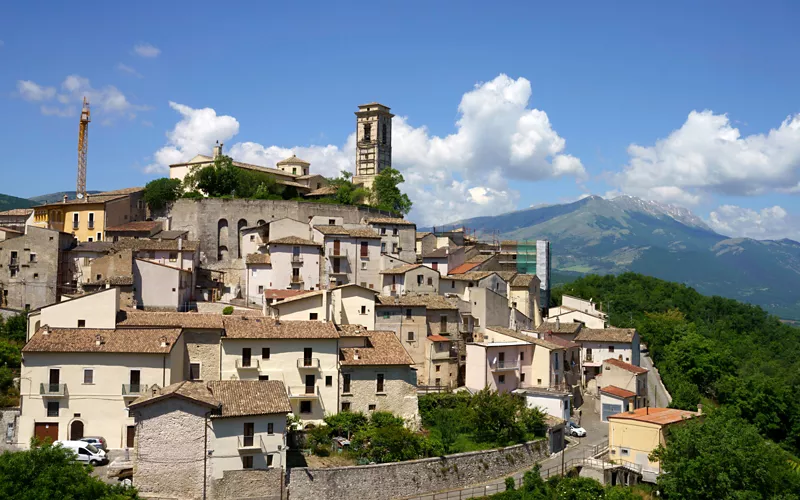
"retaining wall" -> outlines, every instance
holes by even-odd
[[[451,489],[484,482],[504,476],[533,465],[547,456],[547,440],[540,440],[506,448],[458,454],[441,457],[387,464],[319,469],[297,468],[290,469],[288,493],[289,500],[355,500],[368,499],[384,500],[409,497]]]

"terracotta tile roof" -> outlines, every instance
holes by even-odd
[[[378,233],[371,229],[367,228],[350,228],[352,229],[347,229],[349,236],[355,238],[367,238],[380,239],[381,237]]]
[[[551,350],[561,350],[565,347],[554,342],[537,338],[515,330],[504,327],[494,326],[489,326],[487,329],[522,341],[529,342],[535,345]]]
[[[151,236],[152,239],[160,239],[169,240],[178,239],[179,237],[183,237],[185,241],[188,236],[188,231],[184,230],[162,230]]]
[[[283,304],[299,300],[303,300],[309,298],[319,296],[328,291],[324,290],[317,290],[313,291],[303,290],[303,293],[287,297],[282,301],[273,304],[273,306],[278,307]]]
[[[420,231],[416,232],[416,239],[421,239],[429,235],[434,234],[431,232],[418,232]]]
[[[600,389],[601,392],[605,393],[622,398],[626,398],[635,397],[636,393],[620,388],[616,386],[607,386]]]
[[[553,322],[544,322],[534,329],[538,332],[567,333],[577,333],[582,329],[582,324],[576,322],[572,323],[568,322],[561,322],[557,323]]]
[[[337,225],[315,225],[314,228],[324,235],[349,235],[349,232],[344,227]]]
[[[223,329],[223,315],[218,314],[187,312],[157,312],[135,311],[125,311],[119,313],[117,321],[117,327],[171,327],[193,329],[215,329],[219,330]]]
[[[447,275],[446,278],[455,280],[464,281],[479,281],[497,272],[493,271],[470,271],[459,274],[453,275],[452,273]]]
[[[414,361],[404,348],[394,332],[390,331],[370,331],[368,339],[368,347],[340,348],[340,364],[343,366],[363,366],[386,365],[413,365]]]
[[[457,305],[451,302],[443,296],[436,294],[423,295],[411,294],[401,296],[397,297],[381,295],[377,296],[378,304],[377,302],[376,307],[387,306],[412,307],[425,307],[432,310],[458,310]]]
[[[144,406],[174,397],[188,399],[210,408],[218,408],[219,412],[212,413],[211,418],[219,418],[287,413],[291,412],[291,407],[282,381],[253,381],[227,380],[206,382],[192,381],[185,381],[170,385],[150,394],[142,396],[131,403],[130,407],[134,408]]]
[[[373,218],[366,218],[365,221],[368,224],[383,224],[402,225],[406,225],[415,226],[415,223],[405,220],[401,218],[385,217],[377,217]]]
[[[502,240],[500,243],[501,245],[506,246],[511,246],[516,245],[518,244],[517,240]]]
[[[433,334],[435,335],[430,335],[426,337],[428,341],[439,342],[449,342],[453,340],[449,337],[444,336],[437,334]]]
[[[271,264],[271,256],[272,255],[268,254],[253,253],[246,256],[246,264],[267,265]]]
[[[320,244],[310,240],[303,238],[295,236],[289,236],[269,241],[269,244],[295,245],[312,246],[320,247]]]
[[[608,419],[621,420],[627,420],[651,423],[663,426],[679,422],[699,416],[700,414],[695,412],[669,408],[663,408],[645,407],[637,409],[632,412],[625,412],[609,416]]]
[[[516,271],[495,271],[495,273],[499,275],[502,279],[508,282],[512,281],[514,277],[518,274]]]
[[[215,399],[221,403],[221,415],[212,415],[212,418],[220,418],[241,416],[260,415],[280,413],[288,413],[292,411],[284,385],[282,381],[240,381],[227,380],[223,381],[208,381],[208,388]]]
[[[428,253],[423,255],[423,258],[444,258],[448,256],[450,252],[448,247],[444,247],[438,248]]]
[[[19,234],[23,234],[23,232],[21,231],[16,230],[1,226],[0,227],[0,231],[8,232],[13,233]]]
[[[85,328],[75,329],[50,329],[46,326],[42,326],[33,336],[23,348],[21,352],[87,352],[110,353],[144,353],[161,354],[170,352],[181,333],[180,329],[165,329],[159,328],[143,329],[89,329]]]
[[[483,255],[484,254],[479,254],[472,257],[467,260],[468,263],[479,263],[477,264],[483,263],[488,260],[495,256],[493,254],[489,254]]]
[[[532,282],[536,279],[536,275],[526,274],[519,274],[514,277],[511,283],[511,287],[529,287]]]
[[[365,326],[359,325],[349,324],[347,325],[337,325],[338,330],[341,337],[366,337],[370,335],[370,333]]]
[[[124,188],[116,190],[106,191],[94,194],[89,194],[90,197],[95,196],[120,195],[126,195],[139,192],[144,191],[145,187],[131,187],[129,188]]]
[[[453,279],[453,275],[463,274],[480,265],[480,262],[467,262],[453,268],[449,270],[448,274],[448,278]]]
[[[555,336],[548,332],[549,333],[545,333],[544,340],[557,344],[565,348],[581,348],[580,344],[563,339],[559,337]]]
[[[107,253],[112,247],[112,243],[104,241],[95,241],[91,242],[80,242],[74,247],[69,251],[81,251],[103,253]]]
[[[83,199],[77,199],[68,200],[66,203],[62,201],[54,202],[37,206],[36,208],[41,208],[45,207],[96,203],[94,204],[104,203],[127,197],[131,194],[144,190],[144,187],[134,187],[132,188],[126,188],[112,191],[108,191],[94,194],[89,194]]]
[[[169,240],[147,239],[141,238],[139,239],[122,239],[112,244],[112,249],[116,251],[126,249],[130,249],[136,251],[178,251],[179,240]],[[199,245],[197,241],[181,240],[182,251],[196,251]]]
[[[160,221],[133,221],[120,225],[107,228],[106,231],[117,232],[149,232],[164,227]]]
[[[337,188],[334,186],[325,186],[315,189],[304,195],[307,197],[318,196],[325,196],[332,195],[337,193]]]
[[[35,210],[32,208],[18,208],[16,209],[12,209],[0,212],[0,216],[28,216]]]
[[[266,299],[284,299],[298,295],[302,295],[308,292],[305,290],[283,289],[265,289],[264,294]]]
[[[276,165],[287,165],[298,164],[306,166],[310,166],[310,163],[297,157],[296,155],[292,155],[291,157],[287,158],[276,163]]]
[[[591,341],[608,342],[631,343],[636,332],[636,330],[632,328],[618,328],[594,329],[582,328],[574,340],[578,342]]]
[[[393,268],[387,269],[380,271],[381,274],[388,275],[397,275],[404,274],[408,272],[424,266],[421,264],[405,264]]]
[[[83,285],[86,286],[102,286],[107,284],[113,286],[128,286],[133,285],[134,281],[133,275],[122,275],[120,276],[112,276],[98,280],[85,282]]]
[[[333,339],[340,338],[335,326],[332,322],[310,321],[288,321],[282,320],[278,323],[274,318],[264,317],[234,317],[228,316],[223,319],[225,330],[225,338],[232,339],[264,338],[281,339]]]
[[[618,359],[611,358],[603,361],[603,363],[607,363],[616,367],[623,369],[632,373],[637,374],[647,373],[649,371],[647,369],[627,363]]]

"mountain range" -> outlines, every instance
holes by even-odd
[[[792,240],[756,240],[748,238],[731,238],[713,231],[704,221],[686,208],[625,196],[612,199],[591,196],[572,203],[536,207],[494,216],[480,217],[454,222],[454,226],[464,226],[483,238],[526,240],[550,239],[554,271],[571,274],[636,272],[689,285],[706,295],[718,295],[756,304],[783,318],[800,320],[800,243]]]

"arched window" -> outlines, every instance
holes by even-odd
[[[244,219],[240,219],[237,224],[237,234],[238,238],[237,251],[237,257],[242,259],[242,249],[243,237],[242,233],[244,228],[247,227],[247,221]]]
[[[222,254],[222,248],[225,247],[226,249],[226,256],[227,254],[228,232],[228,223],[226,219],[220,219],[218,223],[218,236],[217,240],[218,252],[218,259],[221,259],[220,255]]]

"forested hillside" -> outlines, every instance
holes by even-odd
[[[621,327],[637,327],[673,399],[672,405],[684,409],[696,409],[698,403],[706,403],[710,406],[721,405],[754,425],[760,433],[796,456],[800,455],[800,329],[782,323],[759,307],[724,298],[703,296],[690,287],[632,273],[616,276],[586,276],[554,290],[553,300],[560,304],[560,295],[564,293],[598,301],[609,314],[611,324]]]

